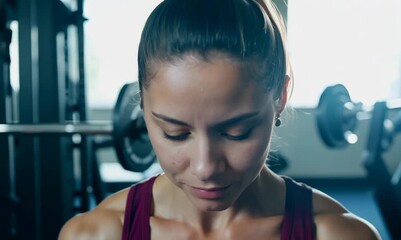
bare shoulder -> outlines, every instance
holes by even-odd
[[[58,240],[67,240],[71,239],[78,240],[103,239],[121,239],[125,208],[125,204],[129,189],[125,189],[108,197],[95,208],[88,212],[80,214],[75,216],[65,223],[60,232]]]
[[[323,192],[319,190],[315,189],[313,189],[313,204],[314,214],[320,214],[335,213],[339,214],[348,212],[348,210],[335,199]]]
[[[351,213],[345,213],[341,214],[319,214],[315,216],[315,220],[317,231],[317,239],[331,240],[332,239],[342,239],[344,240],[353,239],[377,240],[381,239],[377,231],[374,226],[365,220],[358,217]]]
[[[321,191],[314,189],[313,192],[313,203],[317,235],[317,239],[329,240],[340,239],[346,240],[351,239],[357,239],[376,240],[381,239],[378,232],[372,224],[365,220],[351,213],[337,201]]]

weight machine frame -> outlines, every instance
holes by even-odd
[[[396,115],[396,121],[393,121],[394,125],[386,125],[387,118],[386,116],[389,109],[386,102],[377,102],[374,106],[371,119],[369,133],[363,156],[363,163],[367,173],[367,178],[374,187],[374,195],[389,232],[393,239],[401,239],[401,198],[400,179],[393,176],[386,167],[382,154],[390,145],[394,136],[399,130],[400,123]],[[401,112],[399,112],[399,116],[401,117]],[[399,169],[401,164],[400,162]]]
[[[15,183],[13,173],[13,166],[11,158],[12,152],[9,147],[9,143],[14,138],[7,136],[0,136],[0,153],[2,157],[0,161],[0,239],[12,239],[13,232],[15,231],[14,224],[15,217],[14,212],[16,199],[15,194]],[[12,33],[9,25],[9,21],[11,13],[11,6],[4,0],[0,0],[0,82],[0,123],[6,123],[10,121],[13,115],[12,108],[13,101],[11,92],[10,79],[10,59],[9,46],[11,42],[11,35]]]

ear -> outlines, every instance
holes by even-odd
[[[280,115],[281,113],[284,109],[286,105],[288,97],[288,90],[289,84],[291,80],[289,76],[287,74],[285,77],[285,81],[283,89],[281,94],[279,98],[278,100],[277,98],[276,109],[276,115]]]

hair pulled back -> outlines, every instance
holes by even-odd
[[[286,75],[291,75],[284,41],[285,37],[285,28],[282,18],[272,3],[261,0],[165,0],[156,7],[149,17],[144,27],[141,37],[138,54],[138,77],[140,89],[147,88],[151,83],[152,76],[156,73],[158,64],[171,63],[182,58],[189,53],[207,60],[210,55],[215,52],[222,53],[233,59],[249,66],[249,70],[256,79],[261,82],[266,89],[274,93],[275,99],[279,98],[285,86]]]

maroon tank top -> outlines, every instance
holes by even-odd
[[[283,218],[281,234],[281,240],[313,240],[315,235],[315,226],[313,218],[312,201],[312,192],[311,188],[304,184],[298,183],[287,177],[283,177],[286,183],[286,193],[285,212]],[[156,176],[146,181],[142,182],[131,187],[127,199],[123,229],[122,240],[150,240],[150,224],[149,224],[152,208],[153,198],[152,189]]]

